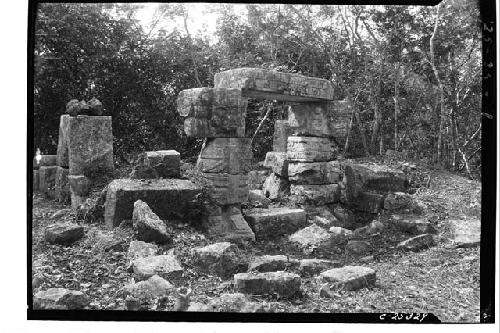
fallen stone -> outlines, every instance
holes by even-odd
[[[33,297],[33,308],[36,310],[77,310],[86,308],[90,303],[90,301],[87,295],[79,291],[71,290],[63,288],[51,288],[44,291],[40,291],[36,293]]]
[[[342,266],[339,261],[335,261],[323,259],[301,259],[299,266],[299,271],[302,276],[310,277],[318,274],[323,271],[333,268]]]
[[[287,148],[287,143],[288,137],[292,134],[290,126],[287,120],[275,120],[274,126],[273,143],[273,151],[278,152],[285,152],[286,154]]]
[[[262,190],[249,190],[248,199],[249,204],[256,207],[266,208],[271,204],[271,200],[265,196]]]
[[[226,293],[210,302],[210,306],[215,310],[219,312],[250,312],[246,310],[249,308],[249,303],[251,303],[248,298],[244,294],[240,293]]]
[[[414,235],[423,234],[434,234],[438,232],[432,225],[427,218],[411,215],[391,215],[391,224],[399,230],[403,232],[409,233]]]
[[[340,268],[335,268],[321,273],[319,277],[322,281],[330,283],[329,288],[335,290],[341,290],[352,291],[375,285],[376,277],[376,272],[372,269],[360,266],[345,266]]]
[[[242,215],[240,209],[231,205],[227,206],[222,206],[220,210],[209,216],[205,224],[205,228],[210,236],[215,237],[220,237],[226,240],[237,243],[248,242],[255,242],[255,235],[254,233]]]
[[[70,190],[68,181],[69,169],[61,167],[57,167],[55,182],[55,192],[57,200],[62,203],[69,203],[70,201]]]
[[[225,173],[224,174],[208,173],[200,173],[210,187],[210,195],[215,202],[220,205],[227,205],[247,202],[248,198],[248,194],[247,175],[239,174],[234,175]]]
[[[253,261],[249,264],[248,268],[248,272],[254,271],[261,272],[284,271],[288,266],[292,266],[293,262],[289,261],[288,257],[284,255],[265,255],[256,257],[255,257]]]
[[[159,248],[156,244],[147,243],[143,241],[130,241],[129,248],[127,254],[127,260],[130,265],[136,259],[151,257],[157,255]]]
[[[59,125],[59,133],[58,138],[57,155],[56,159],[57,161],[57,165],[62,167],[69,168],[69,144],[68,142],[69,138],[69,134],[68,134],[70,126],[69,125],[70,117],[67,113],[63,115],[61,115]]]
[[[266,179],[269,175],[269,171],[265,170],[252,170],[248,172],[247,176],[248,186],[249,190],[257,190],[257,189],[261,190]]]
[[[193,264],[202,271],[207,273],[219,276],[224,279],[226,279],[238,272],[246,271],[247,264],[246,260],[236,245],[226,242],[220,242],[203,247],[193,248]]]
[[[206,173],[245,174],[250,171],[253,157],[250,138],[217,138],[208,140],[197,162],[197,169],[202,172]]]
[[[296,245],[306,253],[315,252],[328,252],[343,245],[347,240],[348,235],[340,230],[335,230],[336,232],[332,233],[327,231],[320,227],[314,224],[309,226],[296,232],[289,237],[289,241]]]
[[[300,276],[296,274],[279,271],[277,272],[253,273],[239,273],[234,275],[234,281],[235,289],[244,293],[261,295],[266,294],[277,294],[283,297],[291,297],[298,294],[300,292],[301,280]]]
[[[481,221],[478,219],[472,219],[468,220],[449,220],[448,223],[451,232],[452,238],[451,238],[457,247],[462,248],[466,248],[475,247],[480,245],[481,227]]]
[[[404,192],[409,184],[405,174],[401,170],[393,169],[383,165],[347,164],[345,167],[344,179],[346,184],[346,193],[348,201],[352,201],[357,198],[359,194],[369,192],[380,192],[384,193],[391,192]]]
[[[435,241],[432,235],[430,234],[423,234],[406,240],[398,244],[397,248],[402,250],[417,251],[431,247],[435,245]]]
[[[140,281],[136,283],[126,285],[123,289],[123,295],[125,296],[129,295],[140,300],[149,300],[155,298],[163,297],[168,295],[172,293],[173,289],[175,288],[171,283],[157,275],[154,275],[148,279],[144,281]]]
[[[113,157],[113,147],[112,120],[110,116],[80,116],[76,117],[70,117],[66,124],[69,127],[63,131],[68,137],[65,141],[68,146],[69,173],[72,175],[84,175],[88,176],[97,173],[103,174],[112,172],[114,170]]]
[[[363,227],[357,228],[353,231],[353,238],[364,238],[373,236],[379,234],[385,228],[384,224],[377,220],[374,220],[367,225]]]
[[[194,209],[190,212],[191,208],[196,205],[197,195],[201,193],[201,188],[188,180],[172,179],[159,179],[152,181],[125,179],[115,179],[107,187],[104,217],[106,225],[110,227],[118,226],[124,220],[132,220],[134,203],[139,199],[147,203],[154,212],[163,220],[173,220],[178,219],[180,215],[187,221],[198,220],[199,218]]]
[[[347,239],[351,238],[353,233],[351,230],[340,227],[336,227],[334,226],[335,227],[330,227],[328,231],[336,238],[339,239]]]
[[[45,230],[45,239],[48,243],[57,244],[68,245],[80,239],[84,236],[84,229],[83,227],[71,222],[60,222],[48,226]]]
[[[246,220],[254,231],[255,235],[258,240],[267,239],[273,239],[278,238],[284,235],[292,233],[305,226],[307,223],[305,211],[301,209],[293,209],[284,207],[282,208],[258,209],[260,208],[245,210],[243,212]]]
[[[379,194],[370,192],[359,192],[356,198],[348,202],[355,210],[363,212],[375,214],[380,212],[382,210],[384,199],[384,195]]]
[[[371,247],[370,243],[365,241],[352,240],[347,243],[347,244],[345,248],[346,252],[357,255],[363,254],[370,251]]]
[[[102,116],[104,111],[102,103],[96,98],[94,96],[88,103],[88,105],[90,109],[90,115],[93,116]]]
[[[132,295],[127,295],[125,299],[125,309],[128,311],[136,311],[145,310],[140,300],[136,298],[131,296]]]
[[[180,278],[183,273],[183,269],[181,265],[174,255],[155,255],[157,256],[152,256],[135,259],[132,263],[132,269],[134,273],[135,273],[139,280],[145,280],[156,274],[165,279],[175,278]]]
[[[149,162],[150,166],[154,168],[158,172],[159,177],[166,178],[175,178],[180,176],[180,153],[174,150],[162,150],[158,151],[145,152]]]
[[[298,74],[276,72],[258,68],[238,68],[217,73],[214,77],[214,85],[218,88],[236,88],[241,89],[243,96],[254,98],[294,102],[311,102],[327,100],[333,100],[334,96],[333,85],[330,81],[323,79],[303,76]]]
[[[272,172],[266,179],[262,187],[262,190],[265,196],[272,200],[280,199],[289,194],[289,189],[290,185],[287,179],[279,176]]]
[[[290,181],[297,184],[311,185],[332,184],[336,184],[340,182],[341,176],[340,164],[336,161],[332,161],[330,162],[312,162],[307,163],[299,162],[293,162],[288,164],[288,176]]]
[[[337,149],[334,143],[328,138],[298,136],[289,136],[287,143],[287,158],[289,161],[302,162],[318,162],[335,160]]]
[[[41,193],[46,194],[50,194],[54,190],[56,178],[57,171],[58,167],[56,166],[41,166],[39,169],[39,189]]]
[[[242,97],[240,89],[198,88],[182,90],[177,97],[177,108],[178,112],[181,116],[186,117],[184,124],[184,130],[187,136],[192,137],[225,138],[245,137],[245,120],[247,104],[247,98]]]
[[[339,226],[349,229],[353,229],[356,225],[356,218],[354,214],[350,209],[343,207],[340,205],[336,205],[333,210],[333,215],[342,223]]]
[[[156,215],[146,203],[138,199],[134,204],[133,217],[133,225],[137,235],[137,239],[147,242],[155,242],[159,244],[163,244],[172,242],[173,234],[172,230],[167,230],[166,224]]]
[[[330,125],[335,122],[330,119],[330,116],[327,103],[299,103],[295,104],[291,104],[288,110],[288,123],[293,134],[300,136],[331,137],[333,133]]]
[[[93,248],[95,252],[106,252],[110,251],[117,252],[122,252],[124,251],[125,241],[124,239],[120,239],[116,238],[112,235],[104,234],[105,233],[101,233],[97,235],[95,244]]]
[[[295,197],[296,201],[302,203],[309,203],[317,205],[323,205],[338,202],[340,198],[340,188],[337,184],[315,185],[306,185],[290,184],[290,194]]]
[[[272,151],[266,153],[266,157],[263,165],[279,176],[285,178],[288,176],[288,161],[286,157],[286,152],[276,152]]]

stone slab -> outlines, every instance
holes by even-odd
[[[288,177],[288,163],[287,156],[286,152],[277,152],[271,151],[273,152],[267,152],[264,162],[264,166],[269,168],[276,174],[282,177]]]
[[[438,232],[429,221],[427,218],[418,216],[410,215],[392,215],[389,223],[400,231],[415,235],[422,234],[434,234]]]
[[[311,185],[332,184],[336,184],[340,182],[342,175],[338,161],[331,161],[329,162],[292,162],[288,164],[288,173],[289,181],[296,184]]]
[[[150,167],[156,170],[159,177],[166,178],[176,178],[180,176],[180,153],[174,150],[161,150],[157,151],[150,151],[145,153],[149,162]]]
[[[217,204],[225,205],[248,202],[248,193],[247,176],[242,174],[234,175],[225,173],[221,174],[213,173],[200,173],[203,178],[211,187],[209,190],[210,194]]]
[[[323,205],[338,202],[340,199],[340,188],[338,184],[314,185],[306,185],[290,184],[290,193],[298,202],[303,203],[309,203],[317,205]]]
[[[301,279],[299,275],[281,271],[276,272],[253,273],[239,273],[234,275],[234,283],[236,290],[240,291],[244,293],[261,295],[264,294],[277,294],[283,297],[290,297],[299,293],[301,284]]]
[[[244,216],[254,232],[257,240],[268,239],[275,239],[287,234],[290,234],[307,225],[306,212],[302,209],[293,209],[284,207],[282,208],[272,208],[266,209],[258,208],[246,210],[243,211]]]
[[[278,152],[285,152],[286,154],[287,148],[287,142],[288,138],[292,133],[290,126],[287,120],[275,120],[274,128],[273,141],[273,151]]]
[[[245,174],[251,170],[253,155],[251,147],[251,138],[216,138],[207,141],[205,147],[201,153],[197,162],[197,169],[205,173]]]
[[[291,104],[288,109],[288,121],[292,134],[298,136],[332,137],[333,133],[331,127],[334,122],[330,117],[327,103],[299,103],[295,104]]]
[[[198,216],[190,216],[190,209],[195,202],[197,195],[201,193],[202,189],[198,186],[188,180],[174,179],[140,180],[130,179],[115,179],[109,184],[107,189],[104,215],[106,225],[110,227],[116,227],[124,220],[131,220],[133,212],[134,202],[140,199],[148,204],[160,218],[167,220],[183,217],[188,221],[194,219],[198,219]]]
[[[320,274],[320,278],[322,281],[330,283],[330,289],[340,289],[348,291],[352,291],[374,285],[376,281],[376,272],[372,269],[360,266],[343,266],[345,267],[331,269]]]
[[[306,162],[313,162],[330,161],[335,159],[337,151],[337,148],[333,142],[328,138],[298,136],[297,136],[289,136],[287,143],[287,158],[289,161]]]
[[[297,74],[276,72],[257,68],[239,68],[217,73],[214,77],[214,85],[218,88],[238,88],[242,90],[242,95],[246,97],[284,101],[299,102],[333,100],[334,96],[334,90],[333,85],[329,80],[304,76]]]

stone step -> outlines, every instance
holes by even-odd
[[[282,208],[276,208],[262,209],[258,208],[246,210],[243,211],[244,217],[254,231],[257,240],[277,238],[287,234],[290,234],[307,225],[306,214],[303,209],[293,209],[284,207]]]
[[[331,269],[321,273],[319,277],[321,281],[329,283],[329,288],[335,290],[339,290],[354,291],[366,287],[375,285],[376,279],[376,273],[373,269],[361,266],[343,266],[345,267]]]
[[[254,273],[239,273],[234,275],[234,281],[235,289],[243,293],[260,295],[271,294],[277,294],[283,297],[290,297],[300,294],[301,279],[299,275],[293,273],[289,273],[281,271],[276,272]]]
[[[109,184],[107,188],[104,217],[106,225],[110,227],[116,227],[124,220],[132,220],[134,202],[140,199],[148,204],[155,213],[162,219],[167,220],[184,218],[188,221],[200,218],[197,216],[190,216],[190,209],[196,205],[196,196],[201,193],[202,189],[188,180],[172,179],[139,180],[137,179],[115,179]]]
[[[205,173],[245,174],[251,170],[253,155],[251,147],[251,138],[216,138],[212,140],[208,140],[197,162],[197,169]]]
[[[261,99],[269,99],[281,101],[298,102],[321,101],[334,99],[334,92],[333,85],[330,81],[323,79],[303,76],[298,74],[276,72],[258,68],[239,68],[217,73],[214,77],[214,85],[218,88],[238,88],[242,90],[242,96]]]

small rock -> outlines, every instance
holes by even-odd
[[[124,295],[130,295],[138,299],[144,299],[148,300],[157,297],[161,297],[169,295],[173,291],[174,286],[166,280],[162,278],[157,275],[154,275],[148,279],[144,281],[140,281],[136,283],[127,285],[123,289]]]
[[[357,255],[365,253],[371,250],[371,244],[365,241],[360,241],[352,240],[350,241],[349,241],[345,248],[346,252],[353,254],[357,254]]]
[[[124,251],[124,248],[125,240],[121,239],[117,239],[112,236],[114,235],[108,235],[101,233],[96,237],[96,241],[95,244],[93,248],[96,252],[108,252],[106,251],[120,252]]]
[[[66,105],[66,113],[67,113],[71,116],[77,116],[79,111],[79,101],[76,99],[71,99]]]
[[[346,242],[346,234],[343,233],[342,230],[337,230],[333,233],[329,232],[318,226],[314,224],[298,231],[289,237],[289,241],[296,244],[300,248],[305,252],[318,251],[329,251],[333,248],[341,245]]]
[[[217,310],[219,312],[247,312],[245,311],[241,311],[246,309],[248,305],[249,301],[247,297],[241,293],[226,293],[215,299],[211,302],[210,301],[210,306]]]
[[[259,207],[266,208],[271,204],[271,200],[265,196],[261,190],[249,190],[248,198],[248,202],[252,205],[256,207]]]
[[[239,273],[234,276],[234,280],[235,288],[240,291],[245,293],[262,295],[263,294],[271,294],[275,293],[283,297],[290,297],[299,293],[301,284],[301,277],[296,274],[280,271],[276,272],[256,273]]]
[[[48,310],[51,309],[59,309],[68,310],[83,309],[88,306],[90,302],[87,296],[83,293],[79,291],[64,289],[66,288],[51,288],[44,291],[40,291],[35,294],[33,298],[33,305],[34,309]]]
[[[353,238],[364,238],[376,235],[380,233],[384,228],[384,224],[377,220],[375,220],[366,226],[358,228],[353,231]]]
[[[245,270],[247,265],[246,260],[236,245],[226,242],[223,242],[193,249],[193,265],[197,266],[202,271],[219,276],[223,278],[228,278],[234,274]]]
[[[366,256],[359,258],[359,261],[363,263],[369,263],[373,261],[374,259],[374,257],[370,255],[371,256]]]
[[[374,285],[376,280],[376,272],[372,269],[360,266],[345,266],[340,268],[335,268],[321,273],[319,277],[322,281],[331,283],[330,288],[337,290],[342,289],[348,291],[354,291],[369,286]]]
[[[288,265],[291,264],[288,260],[287,256],[283,255],[265,255],[257,257],[249,264],[248,269],[249,272],[254,271],[262,272],[281,271],[285,270]]]
[[[67,245],[72,243],[80,239],[84,236],[84,229],[83,227],[71,222],[61,222],[48,226],[45,230],[45,240],[50,243],[57,244]]]
[[[430,234],[423,234],[406,240],[398,244],[397,248],[403,250],[418,251],[435,245],[435,241],[432,235]]]
[[[339,261],[334,261],[323,259],[301,259],[299,266],[299,271],[302,276],[314,276],[318,274],[323,271],[333,268],[342,266]]]
[[[103,115],[103,107],[102,103],[96,98],[94,96],[88,103],[88,105],[90,109],[90,115],[95,116],[99,116]]]
[[[149,243],[142,241],[131,241],[129,247],[127,254],[127,259],[130,264],[136,259],[154,256],[158,253],[159,249],[157,245]]]
[[[158,255],[143,258],[135,259],[132,263],[132,267],[133,271],[137,276],[139,280],[143,280],[147,279],[156,274],[162,277],[167,279],[172,278],[178,278],[182,276],[183,270],[181,265],[174,255]]]
[[[159,244],[163,244],[172,242],[172,230],[167,231],[167,228],[165,224],[151,209],[146,203],[138,199],[134,204],[133,217],[134,229],[136,229],[138,239],[147,242],[155,242]]]
[[[62,217],[71,212],[71,209],[67,208],[65,209],[61,209],[57,211],[53,214],[52,214],[50,218],[53,219],[59,218]]]
[[[260,209],[260,208],[245,210],[243,212],[246,220],[253,230],[254,230],[256,238],[260,240],[267,239],[277,238],[286,234],[290,234],[307,225],[306,215],[304,209],[293,209],[285,207],[278,208]]]

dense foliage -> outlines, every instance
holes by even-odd
[[[177,4],[163,4],[159,6],[150,27],[143,27],[135,17],[139,6],[110,4],[41,4],[38,9],[35,28],[34,149],[39,146],[44,153],[56,153],[59,117],[64,113],[65,103],[73,98],[88,100],[96,96],[104,104],[107,114],[113,116],[114,146],[117,160],[126,159],[143,150],[176,149],[186,158],[195,157],[203,140],[186,138],[175,104],[178,93],[183,89],[213,85],[213,75],[219,71],[239,67],[259,67],[325,78],[335,83],[339,98],[349,98],[354,106],[351,134],[345,146],[346,155],[379,154],[388,149],[404,152],[410,157],[439,162],[451,169],[463,169],[476,176],[480,166],[481,70],[481,49],[478,7],[474,2],[465,0],[447,0],[438,7],[378,6],[327,6],[260,4],[246,5],[245,15],[235,11],[233,5],[211,6],[218,15],[216,38],[190,33],[187,22],[189,7]],[[268,114],[253,142],[255,156],[260,159],[272,146],[273,120],[286,118],[284,104],[272,101],[250,101],[247,120],[247,136],[252,137],[263,118]],[[154,28],[158,24],[174,27],[180,18],[185,24],[169,30]]]

